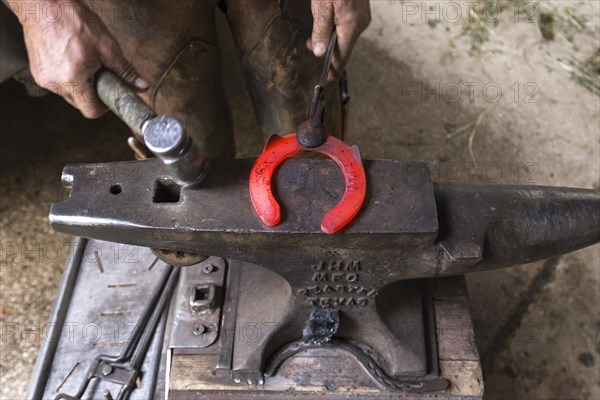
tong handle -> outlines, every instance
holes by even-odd
[[[322,72],[319,80],[314,88],[314,90],[310,105],[307,112],[307,119],[298,126],[296,134],[296,139],[299,144],[306,148],[313,148],[321,146],[325,141],[327,135],[324,129],[323,124],[325,96],[325,88],[331,67],[334,52],[337,42],[337,33],[335,28],[331,33],[326,52]]]

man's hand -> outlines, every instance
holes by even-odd
[[[307,47],[318,57],[323,57],[326,51],[330,35],[335,26],[338,37],[332,65],[332,71],[329,76],[330,80],[340,77],[341,72],[349,59],[353,48],[359,36],[367,27],[371,21],[371,17],[369,0],[311,0],[311,8],[313,16],[313,27],[312,36],[307,43]]]
[[[83,4],[72,0],[60,0],[52,2],[62,10],[55,17],[46,15],[36,17],[19,11],[27,2],[13,2],[9,3],[21,21],[30,64],[31,73],[38,85],[63,97],[87,118],[97,118],[107,110],[96,96],[93,78],[94,74],[103,66],[111,70],[139,91],[148,90],[148,85],[137,73],[125,58],[119,46],[100,19]]]

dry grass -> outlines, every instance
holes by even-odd
[[[567,62],[560,59],[557,60],[558,65],[563,69],[571,74],[574,79],[580,84],[600,97],[600,50],[596,55],[587,62],[583,64],[574,59],[569,59]]]
[[[470,129],[468,140],[468,149],[470,157],[472,162],[476,163],[476,158],[474,154],[473,146],[475,137],[479,128],[481,124],[489,113],[494,110],[496,106],[500,103],[501,98],[496,101],[489,104],[484,111],[479,114],[477,118],[460,127],[452,131],[447,134],[447,139],[450,140],[459,136],[465,132]]]

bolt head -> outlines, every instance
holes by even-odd
[[[197,336],[199,336],[205,333],[206,329],[206,327],[202,324],[197,324],[199,325],[195,325],[193,329],[193,334]]]
[[[113,371],[114,369],[112,366],[108,365],[104,365],[101,371],[102,375],[106,376],[110,375]]]
[[[202,272],[206,274],[212,273],[214,271],[215,267],[211,264],[205,264],[202,268]]]

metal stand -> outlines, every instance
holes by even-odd
[[[463,277],[401,281],[383,288],[372,302],[389,330],[408,355],[402,366],[388,366],[384,369],[378,364],[379,356],[361,342],[353,341],[357,327],[349,326],[343,308],[338,314],[337,327],[311,314],[312,328],[285,333],[285,337],[299,336],[297,340],[272,348],[263,344],[282,329],[290,329],[281,318],[292,304],[289,286],[282,285],[280,276],[260,266],[213,257],[193,266],[181,268],[180,276],[168,273],[171,267],[158,260],[149,249],[106,242],[82,240],[67,268],[51,321],[53,340],[44,341],[27,398],[112,398],[120,393],[123,399],[194,399],[311,398],[342,399],[351,395],[363,398],[434,398],[480,398],[483,390],[479,357],[475,348],[466,290]],[[136,342],[148,342],[148,353],[135,352],[139,373],[110,362],[132,354]],[[155,317],[156,328],[145,330],[138,324],[161,314],[159,302],[165,304],[170,301],[168,316]],[[242,368],[248,358],[262,356],[262,375]],[[305,340],[307,331],[320,333],[318,327],[328,327],[336,331],[322,340]],[[125,378],[135,375],[134,386],[124,391]],[[178,285],[171,296],[168,288],[176,280]],[[387,371],[395,369],[402,372],[392,377]]]

